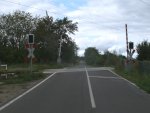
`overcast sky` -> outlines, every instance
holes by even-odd
[[[79,26],[78,32],[75,33],[72,37],[75,41],[79,48],[80,48],[78,52],[79,55],[83,55],[84,53],[85,48],[90,47],[96,47],[99,51],[103,51],[107,50],[112,51],[116,50],[119,53],[124,55],[126,54],[125,29],[125,24],[128,24],[128,33],[129,41],[133,41],[136,45],[142,41],[145,40],[149,40],[150,42],[150,1],[148,0],[0,0],[0,14],[4,13],[8,13],[17,10],[22,10],[30,13],[35,16],[36,15],[45,16],[45,12],[47,9],[49,16],[53,16],[55,19],[60,18],[64,18],[62,17],[66,16],[75,22],[78,22],[78,28]]]

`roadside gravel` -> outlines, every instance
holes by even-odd
[[[6,103],[16,97],[32,87],[41,81],[42,80],[35,80],[37,81],[27,82],[29,83],[17,84],[4,84],[0,83],[0,106],[4,105]]]

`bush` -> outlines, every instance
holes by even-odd
[[[27,72],[19,72],[19,71],[15,74],[17,74],[17,77],[15,77],[3,80],[4,83],[7,84],[18,84],[32,81],[44,78],[46,77],[46,75],[42,73],[33,73],[31,74]]]

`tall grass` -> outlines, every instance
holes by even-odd
[[[4,83],[7,84],[20,84],[32,81],[41,79],[46,77],[46,75],[42,73],[34,73],[30,74],[26,72],[22,72],[19,74],[17,74],[17,77],[13,77],[8,79],[3,80]]]
[[[117,67],[116,65],[115,71],[120,75],[132,82],[134,83],[139,87],[145,91],[149,93],[150,93],[150,73],[148,73],[144,71],[142,71],[139,61],[137,61],[135,62],[130,64],[130,68],[127,69],[124,65],[124,68],[120,69],[122,68],[117,68]]]

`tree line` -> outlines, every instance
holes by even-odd
[[[66,17],[65,17],[61,19],[55,19],[51,16],[50,18],[48,15],[44,17],[33,17],[30,13],[18,10],[12,13],[0,15],[0,62],[5,63],[21,63],[26,62],[30,59],[27,58],[28,52],[26,48],[27,44],[27,34],[34,34],[35,38],[35,52],[34,50],[35,58],[35,62],[41,62],[46,63],[50,62],[54,63],[57,61],[59,44],[61,40],[62,42],[62,52],[61,57],[63,62],[70,63],[75,62],[77,57],[77,52],[78,48],[76,44],[69,35],[75,33],[78,29],[77,22],[74,22]],[[62,36],[62,41],[61,39]]]
[[[85,49],[85,53],[84,54],[86,63],[89,65],[97,65],[108,66],[112,66],[110,65],[114,66],[118,64],[120,66],[121,65],[123,64],[125,59],[126,59],[126,57],[121,55],[117,55],[115,51],[113,52],[115,53],[110,53],[109,51],[105,51],[104,54],[99,53],[99,51],[94,47],[87,47],[89,48]],[[143,41],[136,46],[137,56],[134,60],[143,61],[150,61],[150,42],[149,42],[146,40]],[[119,64],[117,63],[121,63]]]
[[[125,58],[125,57],[121,55],[117,55],[115,51],[112,53],[108,51],[105,51],[104,54],[100,53],[95,47],[89,47],[85,50],[84,57],[85,55],[85,60],[86,64],[96,66],[112,66],[116,65],[119,61],[122,62]]]

